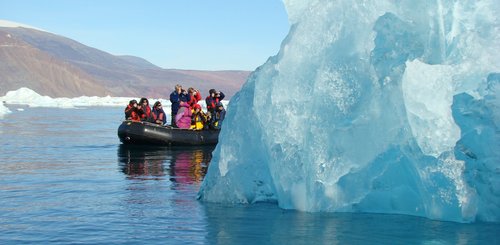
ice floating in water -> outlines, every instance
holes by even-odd
[[[0,100],[8,104],[16,104],[27,105],[31,107],[47,107],[70,108],[80,107],[101,106],[113,106],[122,107],[128,104],[131,99],[136,99],[138,98],[116,97],[110,97],[84,96],[73,98],[52,98],[48,96],[43,96],[28,88],[21,88],[14,91],[7,92],[6,96],[0,97]]]
[[[500,221],[500,108],[500,55],[500,20],[497,16],[500,6],[496,1],[319,1],[284,0],[292,28],[278,53],[252,74],[239,94],[233,97],[208,173],[199,192],[200,199],[213,202],[250,203],[261,201],[276,201],[281,208],[309,211],[333,211],[395,213],[417,215],[442,220],[469,222],[476,220]]]
[[[11,111],[1,103],[1,100],[0,103],[0,118],[1,118],[5,115],[9,113],[11,113]]]
[[[108,96],[104,97],[90,96],[84,96],[73,98],[52,98],[48,96],[43,96],[28,88],[21,88],[17,90],[7,92],[5,96],[0,97],[0,102],[8,104],[28,105],[30,107],[45,107],[68,108],[82,108],[95,106],[116,107],[124,107],[133,99],[139,101],[140,98],[120,97],[112,97]],[[170,108],[171,104],[169,99],[155,98],[149,98],[150,105],[153,105],[155,101],[160,101],[168,117],[170,117]],[[0,116],[10,113],[10,110],[0,103]],[[204,100],[198,102],[205,111],[206,109],[206,105]],[[227,107],[228,101],[223,99],[222,103]],[[22,109],[18,109],[18,111],[23,111]],[[169,97],[169,94],[164,97]]]

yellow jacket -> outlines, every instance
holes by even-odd
[[[204,126],[207,121],[207,116],[204,112],[200,111],[200,112],[196,114],[193,112],[192,116],[192,120],[191,129],[201,130],[204,129]]]

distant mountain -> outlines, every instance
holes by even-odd
[[[76,41],[54,34],[31,28],[11,26],[5,27],[0,26],[0,96],[11,90],[15,90],[21,87],[28,87],[43,95],[55,97],[72,97],[84,95],[91,96],[100,96],[161,97],[166,98],[171,92],[175,84],[179,83],[185,87],[194,87],[200,89],[203,95],[207,95],[209,89],[214,88],[222,90],[230,97],[239,90],[250,73],[249,71],[208,71],[163,69],[141,58],[132,56],[116,56],[82,44]]]
[[[122,56],[117,56],[124,60],[137,66],[137,67],[141,67],[144,69],[155,69],[159,68],[159,67],[142,58],[134,56],[126,55],[120,55]]]

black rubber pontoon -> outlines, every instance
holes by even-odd
[[[175,128],[168,126],[163,126],[151,123],[145,122],[123,121],[118,130],[118,136],[121,142],[125,144],[157,145],[187,146],[192,145],[213,145],[217,144],[220,130],[196,130]]]

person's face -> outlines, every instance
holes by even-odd
[[[195,110],[196,113],[199,113],[200,111],[199,107],[198,109],[197,107]]]
[[[182,89],[181,87],[177,87],[176,90],[179,94],[180,93]]]
[[[135,104],[134,102],[133,107],[137,108],[138,104],[136,102]]]
[[[146,102],[145,100],[143,103],[144,106],[147,106],[148,104],[147,100]]]

